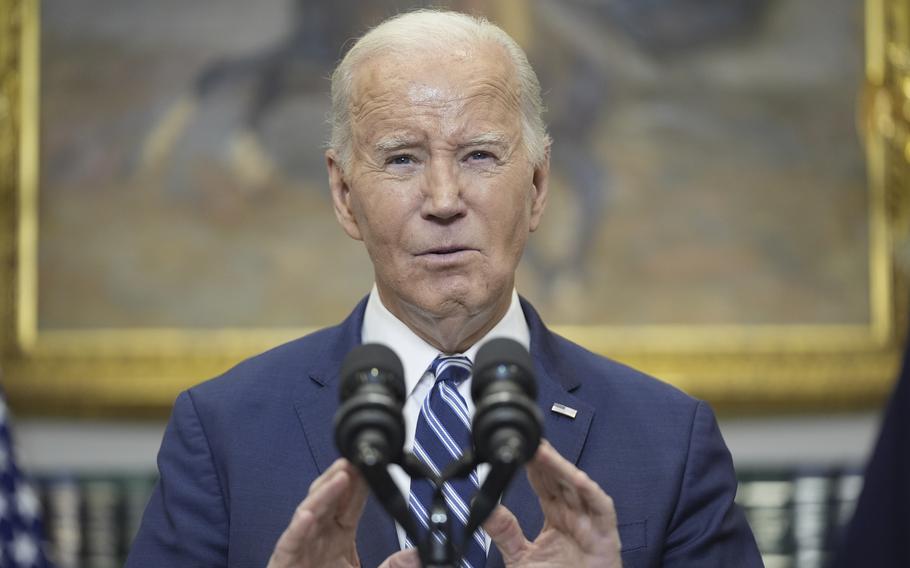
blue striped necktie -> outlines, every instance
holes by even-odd
[[[457,386],[471,375],[471,360],[462,356],[447,357],[440,355],[431,363],[430,370],[436,377],[435,384],[422,403],[417,423],[413,450],[414,454],[438,475],[453,461],[461,457],[463,450],[471,445],[470,419],[464,398],[458,393]],[[465,544],[461,542],[468,517],[469,505],[479,486],[476,470],[467,478],[455,478],[444,484],[443,492],[452,523],[453,539],[457,546],[461,546],[464,556],[461,564],[463,568],[484,568],[486,560],[485,533],[479,528]],[[426,479],[414,479],[411,483],[409,506],[418,523],[425,531],[428,526],[428,516],[434,492],[432,484]],[[408,540],[408,546],[414,545]]]

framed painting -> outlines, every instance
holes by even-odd
[[[518,274],[518,287],[557,331],[593,350],[644,369],[727,411],[859,408],[881,401],[896,373],[906,333],[906,184],[910,82],[910,21],[907,0],[718,1],[596,2],[536,0],[496,3],[456,0],[442,4],[495,20],[524,46],[541,79],[552,138],[553,196],[542,228],[532,237]],[[421,2],[216,1],[0,0],[0,248],[2,383],[13,405],[25,413],[161,416],[183,388],[219,373],[247,356],[342,319],[372,284],[372,267],[360,244],[345,238],[331,211],[323,158],[330,72],[350,39],[398,10],[423,6]]]

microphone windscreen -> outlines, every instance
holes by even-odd
[[[353,395],[363,384],[373,382],[380,382],[392,391],[394,396],[403,401],[405,397],[405,390],[403,366],[400,359],[394,351],[385,345],[374,343],[360,345],[352,349],[345,358],[341,367],[341,383],[340,390],[342,402]]]
[[[495,338],[482,345],[476,355],[474,365],[474,379],[472,383],[472,398],[476,399],[481,393],[481,389],[485,388],[490,382],[497,380],[497,369],[503,366],[511,368],[507,378],[519,381],[525,390],[531,389],[528,393],[531,397],[536,397],[536,385],[533,378],[533,362],[528,351],[521,343],[509,338]]]

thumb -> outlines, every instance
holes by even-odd
[[[413,548],[399,551],[390,556],[381,564],[379,568],[421,568],[421,566],[417,550]]]
[[[530,543],[525,537],[515,516],[504,506],[498,505],[482,526],[500,551],[506,566],[517,560]]]

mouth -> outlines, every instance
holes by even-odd
[[[454,246],[447,246],[431,248],[421,252],[418,256],[436,255],[440,256],[449,255],[476,250],[463,246],[456,245]]]
[[[460,245],[451,245],[428,248],[415,255],[432,266],[441,267],[459,265],[467,262],[472,258],[472,253],[477,252],[477,249]]]

